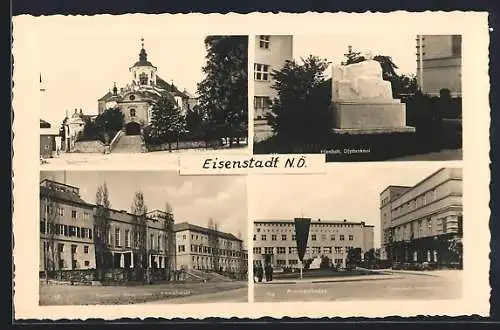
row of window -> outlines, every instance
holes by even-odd
[[[115,247],[123,247],[130,248],[133,242],[134,248],[138,248],[140,244],[141,240],[139,232],[135,232],[135,237],[134,242],[131,241],[132,235],[132,231],[128,229],[124,229],[124,235],[122,236],[122,232],[121,228],[115,228],[114,231],[110,229],[108,232],[108,239],[107,244],[111,246],[113,241]],[[152,233],[149,236],[148,248],[152,250],[157,250],[162,251],[164,246],[164,239],[166,239],[166,235],[158,234],[156,235]]]
[[[65,251],[64,246],[65,248],[65,244],[63,243],[58,243],[57,246],[57,251],[58,253],[62,253]],[[74,244],[71,244],[70,247],[72,256],[73,255],[75,255],[77,253],[78,245]],[[88,254],[89,252],[89,247],[88,245],[84,245],[83,248],[83,252],[84,254]],[[51,246],[55,246],[54,245],[47,242],[44,242],[44,249],[48,249],[50,245]]]
[[[416,239],[430,236],[434,234],[455,233],[462,234],[463,230],[463,221],[462,216],[450,216],[442,218],[436,220],[436,227],[434,232],[431,217],[425,219],[420,219],[394,228],[394,238],[396,241]]]
[[[214,254],[218,254],[223,256],[234,257],[240,257],[242,252],[236,251],[223,249],[206,246],[200,245],[195,245],[191,244],[190,247],[190,251],[193,252],[197,253]],[[186,248],[185,245],[178,245],[178,252],[186,252]]]
[[[409,212],[426,205],[436,200],[437,200],[437,192],[435,188],[434,190],[424,193],[411,200],[404,204],[400,206],[399,206],[393,210],[394,216],[395,217],[406,213]]]
[[[334,253],[339,254],[344,252],[346,253],[350,250],[354,248],[353,246],[344,246],[346,247],[338,246],[331,246],[327,247],[306,247],[306,253],[313,254],[326,253],[330,254]],[[286,247],[264,247],[264,251],[261,247],[253,247],[253,254],[262,254],[262,250],[266,254],[274,254],[276,248],[276,254],[286,254]],[[288,247],[288,254],[297,254],[297,247]]]
[[[317,228],[354,228],[355,224],[343,223],[313,223],[315,224],[311,224],[311,231],[319,231],[322,230]],[[259,223],[255,224],[258,232],[262,229],[258,227],[274,227],[270,230],[280,230],[278,229],[274,229],[274,228],[279,227],[287,227],[294,228],[296,224],[292,223]]]
[[[52,234],[64,236],[69,237],[76,237],[81,238],[92,239],[93,236],[92,229],[90,228],[81,227],[68,225],[60,224],[47,223],[46,221],[40,221],[40,233],[45,234]]]
[[[209,237],[205,235],[191,234],[191,240],[199,240],[208,242],[210,239]],[[228,240],[225,240],[221,238],[218,238],[218,242],[223,246],[228,248],[232,248],[234,243]],[[187,234],[182,234],[182,240],[186,240],[187,238]],[[176,237],[180,238],[179,236]]]
[[[56,207],[50,205],[46,205],[46,210],[47,214],[43,216],[46,220],[46,216],[51,215],[64,216],[64,208],[60,206],[56,206]],[[82,211],[83,216],[83,220],[86,221],[90,220],[90,212]],[[78,217],[78,213],[80,213],[76,210],[71,210],[71,218],[73,219],[77,219]]]
[[[286,241],[289,237],[285,234],[281,234],[281,239],[282,241]],[[262,242],[267,240],[267,235],[262,233],[261,238]],[[317,240],[317,235],[312,233],[311,238],[312,242]],[[336,240],[336,235],[331,233],[330,238],[331,242]],[[272,242],[277,240],[277,235],[273,234],[272,233],[271,238]],[[342,234],[338,236],[340,240],[343,241],[345,240],[345,235]],[[321,240],[326,240],[327,238],[328,237],[324,234],[320,235]],[[348,240],[350,241],[354,240],[354,235],[348,235]],[[291,240],[294,241],[296,240],[296,235],[291,235]],[[253,235],[253,240],[256,241],[257,239],[257,235]]]

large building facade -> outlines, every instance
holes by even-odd
[[[270,107],[273,99],[277,96],[277,91],[272,88],[274,81],[271,74],[274,70],[280,70],[284,65],[286,61],[293,59],[293,36],[289,35],[256,35],[255,40],[254,84],[254,109],[255,141],[264,140],[273,134],[265,119],[266,114],[270,111]]]
[[[311,220],[308,240],[304,260],[312,259],[323,256],[328,258],[335,264],[346,266],[346,259],[349,250],[353,248],[361,248],[362,253],[374,248],[374,226],[365,224],[364,222],[334,221],[326,221],[319,219],[315,220]],[[300,267],[300,263],[298,255],[294,219],[289,220],[262,220],[254,221],[253,249],[254,263],[270,264],[274,267],[291,268],[296,268]]]
[[[416,39],[417,45],[417,81],[423,93],[433,96],[439,96],[442,89],[448,89],[453,97],[461,97],[462,91],[461,75],[462,57],[462,35],[418,35]]]
[[[170,279],[176,270],[192,270],[219,271],[241,275],[247,272],[248,253],[243,247],[243,241],[232,234],[186,223],[174,224],[174,216],[170,213],[158,210],[151,211],[141,216],[137,216],[124,210],[106,209],[83,200],[77,187],[50,180],[43,180],[40,184],[40,262],[39,271],[55,271],[97,269],[129,270],[148,269],[160,279]]]
[[[462,240],[462,168],[442,168],[413,186],[389,186],[380,193],[381,241],[381,259],[387,259],[393,262],[435,262],[442,265],[452,262],[461,262],[461,255],[456,256],[450,250],[450,243]]]
[[[192,105],[196,103],[196,98],[190,94],[186,90],[181,91],[175,86],[173,82],[168,83],[157,74],[158,69],[148,60],[147,53],[142,42],[138,60],[129,68],[130,76],[130,83],[123,87],[119,88],[115,85],[103,96],[98,101],[98,113],[101,114],[107,109],[114,108],[119,108],[124,115],[124,130],[127,135],[136,135],[140,134],[143,127],[151,123],[153,106],[160,97],[167,97],[178,107],[181,113],[185,114]]]
[[[220,271],[238,274],[245,273],[247,269],[248,255],[244,249],[242,240],[230,233],[227,233],[183,222],[184,223],[175,224],[174,228],[176,240],[177,269],[190,270],[192,269],[206,271]]]

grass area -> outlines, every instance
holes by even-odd
[[[143,303],[149,301],[178,298],[195,295],[215,293],[243,288],[248,286],[246,281],[239,282],[207,283],[179,283],[157,284],[142,286],[81,286],[59,285],[47,285],[43,283],[40,284],[40,294],[39,305],[117,305]]]
[[[358,269],[346,271],[336,271],[329,269],[319,269],[317,270],[305,270],[303,273],[303,278],[309,278],[322,277],[320,278],[329,277],[347,277],[352,276],[375,275],[382,275],[382,273],[380,272],[369,270]],[[296,279],[300,278],[300,272],[298,271],[293,273],[288,273],[274,274],[272,279]]]

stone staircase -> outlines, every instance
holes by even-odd
[[[192,269],[184,271],[188,274],[194,277],[205,281],[216,282],[232,282],[233,280],[228,277],[222,275],[214,272],[205,272],[198,270]]]
[[[141,153],[142,151],[142,143],[143,145],[142,137],[139,135],[122,135],[116,143],[115,147],[110,151],[113,153]]]

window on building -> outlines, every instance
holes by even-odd
[[[71,245],[71,254],[76,254],[77,246],[78,245]]]
[[[258,63],[254,64],[254,79],[258,81],[268,81],[269,79],[269,65],[261,64],[256,64]]]
[[[149,76],[145,73],[141,73],[139,76],[139,81],[141,85],[147,85],[149,80],[148,77]]]
[[[335,235],[332,234],[331,237],[331,241],[335,241]]]
[[[253,237],[253,240],[256,241],[256,235],[254,233]]]
[[[64,244],[62,243],[58,243],[58,252],[60,253],[64,252]]]
[[[273,254],[273,252],[274,248],[272,247],[265,247],[265,254]]]
[[[260,35],[259,38],[259,46],[260,48],[269,49],[270,43],[270,36],[268,35]]]
[[[77,211],[76,210],[72,210],[71,217],[74,219],[78,218],[77,217]]]
[[[40,221],[40,233],[45,234],[46,228],[46,222],[44,221]]]
[[[178,248],[178,252],[185,252],[185,245],[179,245]]]
[[[278,247],[277,250],[277,254],[285,254],[286,252],[286,248],[284,247]]]
[[[269,97],[265,96],[254,96],[254,108],[257,109],[269,109],[271,105],[271,100]]]
[[[296,259],[290,259],[289,262],[290,265],[297,265],[298,264],[298,260]]]
[[[348,240],[349,238],[349,242],[350,241],[354,240],[354,236],[353,235],[349,235]]]
[[[125,230],[125,247],[130,247],[130,230],[126,229],[128,230]]]
[[[343,241],[344,239],[344,235],[340,235],[340,240]]]
[[[85,245],[84,248],[84,253],[87,254],[89,253],[89,246]]]
[[[262,236],[261,234],[261,240],[265,241],[267,237],[266,236],[264,233]]]
[[[64,211],[63,207],[58,207],[58,215],[60,216],[64,216]]]
[[[254,249],[254,253],[257,254],[261,254],[262,252],[261,247],[255,247]]]
[[[286,241],[287,239],[287,235],[286,234],[282,234],[282,241]]]
[[[295,241],[296,239],[296,235],[292,235],[292,241]]]
[[[461,55],[462,40],[462,36],[460,35],[452,35],[452,54],[455,56]]]
[[[107,244],[110,246],[112,245],[113,241],[113,236],[111,228],[107,231],[108,240]]]
[[[316,241],[316,235],[314,234],[311,235],[311,240],[314,241]]]
[[[272,241],[276,241],[277,237],[277,235],[273,234],[272,237]]]
[[[114,235],[115,242],[115,246],[121,246],[120,235],[120,228],[115,228]]]
[[[135,117],[136,116],[136,112],[135,109],[129,109],[129,113],[130,117]]]
[[[161,235],[158,235],[157,240],[157,245],[159,250],[162,250],[162,244]]]

